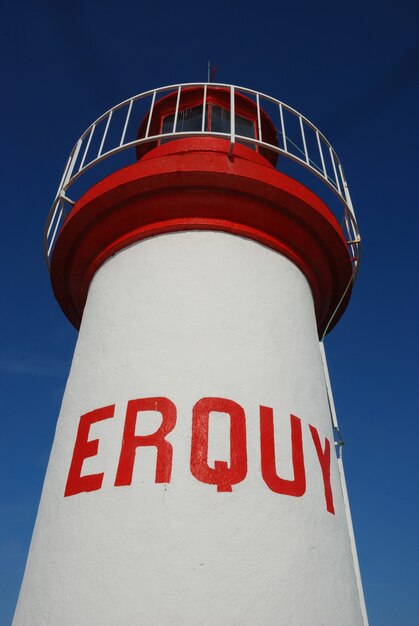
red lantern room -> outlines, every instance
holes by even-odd
[[[150,135],[169,135],[176,138],[179,134],[199,133],[203,136],[223,137],[230,134],[231,122],[231,91],[225,88],[207,86],[205,93],[202,87],[193,87],[183,90],[180,97],[174,92],[164,97],[154,106],[152,119],[150,122],[150,112],[146,115],[141,124],[138,133],[139,141]],[[235,98],[235,107],[234,123],[235,131],[241,138],[238,142],[248,146],[266,158],[275,167],[279,155],[273,151],[255,143],[263,138],[264,142],[274,146],[278,146],[277,132],[271,120],[264,110],[257,107],[254,101],[239,92]],[[148,144],[141,144],[137,146],[137,155],[139,159],[152,149],[169,140],[164,138]]]

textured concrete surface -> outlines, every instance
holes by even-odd
[[[94,275],[62,405],[17,610],[13,626],[135,626],[139,625],[216,626],[358,626],[362,621],[333,445],[330,472],[335,515],[327,510],[321,469],[309,425],[316,427],[324,449],[325,438],[333,439],[311,293],[305,277],[288,259],[256,243],[227,234],[211,232],[190,232],[158,236],[135,244],[109,259]],[[245,409],[247,473],[228,493],[193,477],[190,467],[193,405],[204,396],[231,399]],[[128,400],[165,396],[176,406],[176,424],[167,437],[173,449],[171,480],[167,483],[155,483],[156,447],[142,447],[137,450],[131,486],[115,486]],[[275,424],[276,473],[289,481],[293,476],[290,430],[290,413],[301,419],[306,487],[304,495],[296,497],[272,491],[261,475],[260,406],[273,408]],[[104,473],[101,489],[63,497],[81,414],[114,404],[114,417],[91,424],[88,439],[99,439],[97,454],[83,461],[82,475]],[[208,466],[219,460],[230,462],[230,416],[220,412],[209,415]],[[138,413],[136,435],[153,434],[163,419],[157,410]]]

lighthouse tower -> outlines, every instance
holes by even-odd
[[[45,246],[53,289],[60,306],[79,334],[60,414],[13,626],[275,626],[365,626],[367,621],[342,466],[337,425],[322,341],[346,309],[359,263],[359,235],[344,173],[337,155],[323,134],[297,111],[270,96],[228,85],[197,83],[160,88],[131,98],[108,111],[86,130],[70,154],[46,228]]]

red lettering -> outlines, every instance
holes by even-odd
[[[88,436],[91,424],[106,419],[112,418],[114,414],[115,405],[111,405],[94,410],[83,415],[80,418],[72,459],[65,489],[64,496],[69,496],[84,492],[88,492],[100,489],[102,485],[104,473],[100,473],[83,476],[81,476],[82,467],[84,460],[97,455],[99,442],[99,439],[88,440]]]
[[[331,457],[330,446],[330,442],[328,438],[325,438],[325,448],[323,452],[319,435],[317,430],[314,426],[310,425],[309,426],[321,468],[324,486],[325,498],[327,511],[335,515],[335,512],[330,479],[330,461]]]
[[[156,446],[157,450],[157,456],[155,478],[155,483],[170,483],[173,451],[172,446],[165,438],[173,429],[176,423],[176,408],[173,402],[163,397],[153,397],[133,400],[128,402],[120,457],[114,486],[122,486],[131,485],[136,451],[138,447]],[[137,416],[140,411],[159,411],[162,416],[162,423],[155,433],[148,435],[135,435]]]
[[[244,409],[232,400],[216,397],[204,397],[193,406],[190,464],[191,474],[200,482],[216,486],[218,492],[232,492],[233,486],[243,481],[247,474],[247,449],[246,418]],[[165,396],[128,400],[119,461],[114,486],[131,486],[137,447],[156,447],[155,483],[169,483],[171,479],[173,448],[166,438],[176,425],[176,405]],[[290,420],[293,479],[284,479],[277,475],[273,408],[260,405],[260,432],[261,468],[263,479],[270,490],[278,494],[300,497],[306,493],[306,480],[301,419],[291,414]],[[91,426],[96,422],[114,417],[115,405],[111,405],[88,412],[80,417],[73,453],[64,493],[65,497],[101,489],[104,472],[81,476],[84,460],[98,455],[99,439],[88,439]],[[211,413],[223,413],[229,417],[230,436],[229,443],[230,451],[229,460],[215,460],[212,468],[209,464],[209,434]],[[321,469],[327,511],[334,515],[335,511],[331,483],[331,444],[327,436],[323,447],[317,428],[309,426]],[[154,433],[147,435],[135,435],[140,412],[151,412],[161,413],[161,424]]]
[[[290,416],[291,426],[292,460],[293,464],[294,476],[294,480],[287,480],[282,478],[277,475],[275,463],[275,448],[274,429],[273,410],[268,407],[260,406],[261,457],[262,476],[265,482],[270,489],[276,493],[298,497],[301,497],[306,492],[306,484],[304,460],[302,437],[301,419],[293,415]]]
[[[198,480],[204,483],[217,485],[217,492],[232,492],[232,485],[243,481],[247,473],[246,422],[245,414],[243,408],[234,401],[222,398],[208,397],[198,401],[193,408],[192,423],[192,435],[190,465],[192,475]],[[225,461],[215,461],[213,468],[208,465],[209,415],[212,412],[228,413],[230,417],[230,465]]]

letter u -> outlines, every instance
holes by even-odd
[[[293,464],[294,476],[293,480],[284,479],[278,476],[276,471],[275,454],[275,444],[273,410],[268,407],[260,406],[260,423],[261,461],[262,475],[265,482],[270,489],[276,493],[297,497],[301,497],[306,492],[306,483],[301,424],[301,420],[297,417],[291,414],[290,418],[291,425],[292,462]]]

